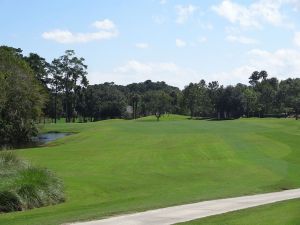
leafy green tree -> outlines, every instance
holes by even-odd
[[[64,116],[67,122],[74,121],[78,117],[84,121],[88,118],[92,121],[110,118],[120,118],[125,116],[127,106],[132,106],[134,119],[140,116],[155,114],[159,118],[164,113],[174,113],[189,114],[193,117],[198,116],[205,116],[221,118],[237,118],[244,115],[250,116],[270,116],[294,114],[298,119],[299,109],[299,79],[288,79],[280,82],[275,78],[268,78],[267,71],[254,71],[249,78],[250,87],[242,84],[223,86],[216,81],[207,84],[203,79],[198,83],[190,83],[182,91],[178,88],[168,85],[164,81],[154,82],[147,80],[143,82],[130,84],[125,86],[108,83],[88,86],[86,65],[83,58],[78,58],[73,50],[67,50],[64,55],[54,60],[50,64],[42,57],[32,52],[27,56],[23,56],[22,49],[2,46],[2,51],[10,52],[13,57],[26,62],[37,83],[44,87],[38,91],[41,96],[49,95],[42,110],[44,117],[49,116],[56,122],[57,118]],[[0,110],[4,110],[6,106],[8,89],[6,75],[2,74],[0,78]]]
[[[152,91],[146,92],[144,98],[148,99],[147,102],[147,111],[151,114],[156,116],[157,120],[158,121],[163,114],[167,113],[170,106],[171,99],[169,95],[163,91],[159,90],[160,91]]]
[[[190,83],[188,86],[187,85],[183,91],[183,98],[186,105],[189,109],[191,118],[197,115],[201,116],[205,116],[209,114],[211,110],[212,107],[210,97],[209,99],[209,94],[208,89],[204,80],[202,80],[198,83]]]
[[[184,88],[183,93],[183,97],[184,101],[190,112],[191,119],[195,114],[195,112],[198,106],[199,99],[198,98],[199,93],[198,92],[198,85],[193,83],[190,83],[189,85]]]
[[[286,80],[280,82],[279,89],[279,90],[281,97],[281,101],[284,102],[285,106],[293,109],[293,112],[294,110],[296,120],[298,120],[299,115],[300,111],[300,78],[292,79],[290,78]]]
[[[180,102],[182,97],[182,93],[181,92],[173,91],[169,94],[171,99],[170,102],[170,109],[171,113],[178,114],[179,114],[181,110],[180,109]]]
[[[219,94],[220,85],[219,85],[218,81],[213,81],[209,83],[207,88],[208,94],[208,98],[210,99],[211,105],[211,111],[212,115],[216,115],[220,113],[217,112],[219,111],[217,106]]]
[[[136,93],[132,94],[131,93],[130,100],[132,106],[133,112],[133,119],[136,119],[137,117],[138,109],[138,105],[140,101],[140,96]]]
[[[258,106],[258,98],[257,94],[253,88],[249,87],[248,87],[243,91],[244,97],[245,111],[248,118],[252,113],[252,117],[256,111],[259,111]]]
[[[56,75],[59,76],[62,83],[63,90],[65,97],[64,101],[65,101],[66,122],[70,122],[72,117],[74,116],[74,109],[76,104],[75,100],[76,90],[77,85],[85,87],[89,84],[86,76],[87,72],[87,65],[84,64],[84,58],[78,58],[73,50],[66,50],[64,55],[53,61],[53,64],[56,68]]]
[[[256,86],[261,80],[265,80],[268,76],[268,73],[267,72],[263,70],[264,71],[257,72],[259,71],[254,71],[250,77],[249,78],[249,82],[252,86]]]
[[[276,98],[278,90],[278,81],[276,78],[272,78],[268,79],[268,73],[265,71],[257,71],[253,72],[249,79],[249,82],[252,86],[256,92],[258,97],[258,103],[260,110],[259,109],[259,114],[263,113],[263,115],[268,114],[270,114],[276,112]]]
[[[13,48],[0,47],[0,88],[1,86],[0,99],[1,103],[0,110],[0,145],[16,145],[31,141],[32,136],[37,135],[37,130],[35,125],[35,121],[39,116],[45,101],[45,97],[43,93],[42,88],[38,81],[34,78],[34,73],[24,60],[20,56],[20,54],[15,52]]]
[[[4,50],[8,51],[15,56],[19,58],[23,59],[23,53],[22,55],[23,50],[20,48],[16,48],[8,46],[0,46],[2,50]]]
[[[86,93],[86,89],[85,87],[77,86],[75,90],[76,96],[75,94],[76,99],[76,103],[75,108],[76,112],[78,112],[78,114],[82,120],[83,122],[87,122],[86,117],[87,119],[88,114],[87,109],[87,101],[86,97],[87,97]]]
[[[114,83],[105,83],[98,85],[92,85],[88,86],[87,91],[87,95],[89,99],[87,103],[87,107],[91,110],[88,114],[95,121],[103,119],[121,118],[125,111],[126,107],[126,99],[124,93],[121,92]]]
[[[274,108],[275,104],[276,96],[278,89],[278,81],[276,78],[272,78],[270,79],[266,79],[264,80],[256,86],[256,89],[259,93],[259,102],[262,106],[263,104],[263,110],[264,114],[269,114],[274,112]]]
[[[50,93],[51,99],[51,104],[47,106],[50,108],[52,118],[54,118],[54,123],[56,123],[58,114],[62,114],[57,112],[59,111],[63,112],[62,107],[62,92],[64,89],[64,82],[62,74],[61,76],[60,66],[60,62],[58,59],[54,59],[49,67],[50,81],[50,89],[51,95]],[[57,109],[62,109],[60,110]]]
[[[50,82],[49,73],[50,65],[45,59],[45,58],[40,57],[38,54],[34,53],[30,53],[29,56],[24,57],[24,59],[28,64],[33,71],[36,78],[44,87],[46,89],[48,89],[48,86]]]
[[[101,104],[97,102],[100,100],[98,100],[96,95],[97,91],[97,86],[93,85],[89,85],[85,91],[86,105],[86,114],[90,121],[92,122],[97,111],[97,105],[99,105]]]
[[[30,67],[39,83],[43,86],[43,90],[46,96],[47,96],[47,100],[42,111],[43,111],[44,121],[45,123],[45,118],[46,116],[51,117],[50,112],[51,114],[51,102],[49,101],[51,98],[50,93],[51,95],[50,90],[49,88],[51,84],[51,80],[49,76],[50,72],[50,65],[46,60],[35,53],[30,53],[29,56],[25,56],[24,59]]]

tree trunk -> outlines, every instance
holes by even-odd
[[[159,113],[155,113],[155,115],[157,119],[157,121],[159,121],[161,114]]]
[[[69,76],[67,72],[65,80],[65,96],[66,100],[65,98],[66,102],[66,123],[70,122],[70,114],[69,110],[70,112],[69,105],[69,86],[68,88]]]
[[[54,122],[57,123],[57,82],[56,85],[55,90],[55,94],[54,109]]]
[[[138,102],[136,100],[135,107],[135,115],[134,116],[136,120],[137,118],[137,110]]]
[[[192,119],[194,115],[193,109],[191,107],[190,111],[191,113],[190,118]]]

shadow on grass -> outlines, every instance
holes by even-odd
[[[197,121],[195,120],[208,121],[226,121],[240,119],[238,118],[232,118],[222,119],[222,118],[220,119],[212,117],[196,117],[190,118],[192,117],[188,117],[184,119],[177,119],[180,120],[193,120]],[[160,117],[160,120],[155,119],[157,118],[145,119],[141,119],[143,118],[133,120],[133,121],[140,122],[161,122],[176,121],[176,119],[166,119],[162,117],[161,119]]]
[[[188,118],[188,120],[198,120],[213,121],[229,121],[238,119],[240,118],[226,118],[228,119],[220,118],[220,119],[212,117],[194,117],[192,118]]]
[[[160,122],[160,120],[158,121],[155,119],[156,120],[152,119],[154,120],[135,120],[133,121],[139,122]]]

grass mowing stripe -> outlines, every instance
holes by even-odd
[[[169,115],[157,122],[153,116],[135,121],[112,120],[83,124],[47,124],[42,131],[78,132],[79,133],[56,141],[47,147],[22,150],[16,152],[39,166],[47,167],[55,172],[63,179],[66,189],[66,202],[60,205],[36,209],[26,212],[0,215],[0,224],[31,224],[59,224],[72,221],[93,219],[120,213],[137,211],[211,199],[274,191],[283,189],[300,187],[300,154],[299,150],[300,140],[297,136],[300,128],[300,122],[289,119],[243,119],[227,121],[189,120],[185,117]]]

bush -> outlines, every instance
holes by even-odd
[[[7,151],[0,151],[0,177],[13,175],[14,174],[19,170],[26,167],[26,162],[17,157],[16,155],[11,152]]]
[[[59,203],[64,201],[64,195],[62,182],[52,173],[48,170],[43,168],[38,168],[30,166],[29,164],[19,158],[13,153],[3,151],[5,152],[0,152],[0,177],[1,181],[0,186],[0,212],[9,212],[30,209]]]
[[[0,191],[0,213],[3,212],[20,211],[21,209],[21,203],[19,200],[18,196],[14,193],[7,191]]]
[[[45,169],[40,168],[36,168],[30,167],[20,172],[19,176],[16,180],[15,186],[17,187],[16,191],[23,203],[23,208],[27,209],[54,204],[58,202],[62,202],[64,200],[63,193],[62,189],[63,189],[62,185],[59,179],[54,176],[51,172]]]

